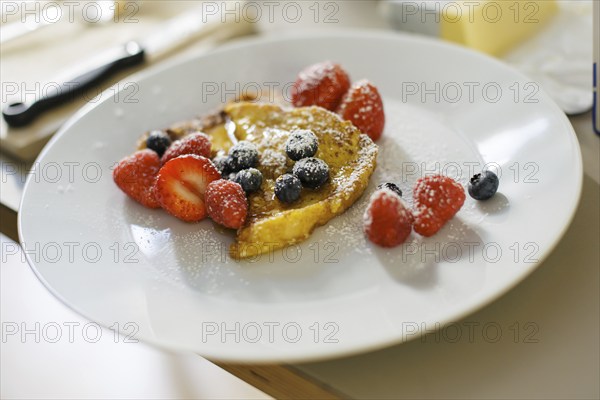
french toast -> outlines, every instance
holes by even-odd
[[[174,139],[180,139],[190,132],[201,130],[211,138],[213,156],[226,153],[233,143],[225,127],[226,120],[231,120],[235,125],[235,139],[248,141],[256,145],[260,154],[258,168],[263,175],[262,189],[248,196],[249,205],[246,223],[237,232],[236,242],[230,247],[230,257],[237,259],[249,258],[303,241],[308,238],[315,228],[323,225],[349,208],[363,193],[376,166],[377,147],[369,137],[361,133],[352,123],[342,120],[335,114],[319,107],[286,108],[275,104],[248,102],[230,102],[220,111],[203,118],[189,121],[175,125],[166,131]],[[330,177],[327,183],[316,190],[304,188],[299,200],[291,204],[281,203],[274,194],[275,181],[277,177],[292,170],[294,162],[286,156],[285,147],[290,132],[296,129],[305,129],[313,131],[319,140],[319,148],[316,156],[326,162],[330,169]],[[144,148],[144,138],[141,138],[139,148]]]

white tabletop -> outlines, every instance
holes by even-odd
[[[81,317],[58,300],[44,287],[27,264],[21,251],[17,244],[0,234],[1,261],[0,276],[1,288],[0,293],[2,337],[0,343],[0,397],[4,399],[60,398],[65,399],[99,398],[106,399],[140,398],[250,399],[269,399],[270,397],[204,359],[194,354],[173,353],[144,344],[134,337],[128,340]]]

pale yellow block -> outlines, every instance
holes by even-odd
[[[444,39],[462,44],[466,46],[492,55],[499,56],[530,37],[543,28],[558,11],[558,6],[554,0],[533,1],[529,0],[510,0],[480,1],[458,1],[447,4],[443,9],[440,21],[440,36]]]

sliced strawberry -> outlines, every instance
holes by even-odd
[[[351,122],[360,130],[367,135],[374,141],[378,140],[382,134],[385,123],[385,117],[382,99],[376,87],[370,82],[366,80],[361,80],[353,85],[343,98],[337,112],[343,119]]]
[[[155,195],[162,208],[179,219],[188,222],[193,222],[201,220],[207,215],[204,199],[206,188],[210,182],[221,178],[221,175],[209,159],[196,155],[184,155],[167,161],[159,171],[155,187]]]
[[[425,177],[418,180],[413,192],[413,196],[416,210],[415,215],[415,231],[423,236],[429,237],[438,232],[460,209],[464,203],[466,197],[464,189],[461,185],[451,178],[439,175]]]
[[[406,207],[398,194],[387,188],[383,188],[378,190],[371,196],[369,204],[364,215],[364,232],[371,242],[383,247],[394,247],[404,243],[411,233],[413,221],[413,216],[407,207]]]
[[[228,228],[237,229],[241,227],[244,223],[247,215],[248,205],[244,190],[240,184],[231,181],[220,179],[209,184],[206,191],[206,205],[209,215],[215,222]]]
[[[130,197],[144,206],[151,208],[159,208],[160,205],[154,195],[153,187],[160,167],[160,160],[156,152],[148,149],[144,149],[122,159],[118,164],[113,171],[113,178],[118,187]]]
[[[197,132],[184,137],[183,138],[172,143],[165,152],[162,157],[161,162],[164,164],[172,159],[182,155],[193,154],[205,157],[210,158],[211,144],[209,137],[201,132]]]
[[[292,88],[291,95],[291,99],[294,106],[298,107],[315,105],[334,111],[337,107],[343,95],[350,88],[350,78],[340,65],[327,61],[320,63],[311,65],[300,72]]]

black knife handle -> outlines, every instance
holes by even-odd
[[[124,45],[121,53],[104,64],[88,71],[66,82],[60,84],[51,92],[31,103],[13,103],[8,105],[3,109],[2,114],[8,125],[12,127],[21,127],[30,123],[43,112],[51,108],[72,100],[75,96],[95,86],[117,72],[128,67],[142,63],[144,60],[144,51],[138,43],[131,41]]]

